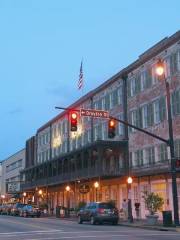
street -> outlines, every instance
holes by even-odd
[[[66,220],[51,218],[25,218],[6,216],[0,216],[0,240],[8,240],[12,239],[15,240],[47,240],[70,239],[75,239],[73,240],[82,239],[87,239],[85,240],[94,239],[104,239],[102,240],[111,239],[115,240],[120,239],[134,240],[147,239],[151,239],[158,240],[162,238],[165,240],[180,240],[180,233],[176,232],[165,231],[159,231],[147,230],[135,228],[121,226],[101,225],[95,225],[93,226],[89,223],[85,223],[80,225],[75,222]]]

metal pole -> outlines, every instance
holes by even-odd
[[[128,193],[128,221],[131,223],[133,223],[132,206],[132,202],[131,197],[132,199],[131,192],[131,184],[127,183]]]
[[[176,174],[175,159],[174,142],[173,134],[172,119],[171,111],[170,94],[169,83],[165,78],[166,88],[167,101],[168,119],[169,137],[170,156],[171,160],[171,168],[172,186],[173,203],[174,215],[174,221],[175,225],[179,225],[179,211],[178,202],[177,187]]]
[[[122,76],[124,89],[123,99],[124,109],[124,121],[127,122],[128,122],[128,115],[127,98],[127,78],[128,78],[127,74],[126,74]],[[131,166],[129,156],[129,136],[128,125],[125,125],[124,134],[126,141],[127,139],[126,156],[126,168],[127,172],[126,173],[128,178],[130,175],[130,168]],[[131,184],[127,183],[128,202],[128,220],[131,224],[133,221],[132,209],[131,192]]]

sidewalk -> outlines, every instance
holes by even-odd
[[[129,221],[124,221],[120,219],[119,221],[119,225],[121,226],[125,226],[139,228],[153,230],[166,231],[170,231],[179,232],[180,234],[180,226],[178,227],[166,227],[162,225],[164,224],[160,221],[155,225],[148,225],[145,219],[143,220],[144,219],[138,220],[134,220],[133,223],[127,222]]]
[[[134,223],[127,222],[129,221],[125,221],[121,219],[120,218],[118,226],[119,225],[120,226],[124,226],[137,228],[153,230],[165,231],[169,231],[178,232],[180,233],[180,226],[178,227],[164,227],[162,222],[160,221],[159,220],[157,225],[148,225],[145,219],[137,220],[136,219],[132,222]],[[77,221],[77,217],[71,217],[57,218],[54,216],[50,216],[47,218],[51,218],[59,220],[73,221]]]

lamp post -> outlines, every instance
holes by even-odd
[[[96,203],[98,200],[98,196],[97,191],[99,186],[99,182],[96,181],[94,184],[95,189],[96,193]]]
[[[26,192],[23,192],[23,203],[25,203],[25,197],[27,196]]]
[[[131,196],[132,198],[131,193],[131,185],[133,181],[132,177],[129,176],[127,179],[127,183],[128,195],[128,221],[132,223],[133,222],[132,207]]]
[[[67,195],[67,204],[68,212],[68,216],[69,216],[70,202],[70,198],[69,194],[70,190],[70,186],[68,184],[65,189],[66,189]]]
[[[172,118],[171,109],[170,94],[170,90],[169,83],[166,78],[165,75],[165,68],[164,64],[162,60],[160,60],[157,62],[156,69],[156,75],[157,75],[159,80],[163,80],[165,81],[166,89],[167,108],[168,114],[168,125],[169,137],[168,144],[170,148],[170,152],[171,168],[172,187],[173,202],[174,216],[174,221],[175,225],[179,225],[179,214],[178,199],[177,190],[176,171],[175,160],[174,141],[173,135]]]

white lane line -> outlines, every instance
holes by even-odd
[[[116,235],[108,235],[110,236],[106,235],[91,235],[87,236],[89,235],[72,236],[62,236],[57,238],[53,237],[47,238],[37,238],[25,239],[28,240],[52,240],[67,239],[72,239],[76,240],[74,239],[85,238],[83,239],[88,238],[96,238],[94,239],[105,238],[110,237],[112,240],[112,238],[123,237],[129,237],[127,238],[131,237],[130,235],[120,234]],[[147,235],[148,234],[144,235],[139,235],[134,237],[136,237],[141,236],[139,237],[147,236],[151,236],[151,234]],[[170,236],[174,236],[174,235],[178,236],[178,234],[170,234]],[[158,235],[160,235],[159,233]]]
[[[46,231],[42,230],[41,232],[41,230],[37,231],[28,231],[24,232],[26,231],[22,232],[8,232],[0,233],[0,235],[6,235],[21,234],[27,234],[42,233],[50,233],[57,232],[61,232],[64,230],[58,230],[54,229],[53,231],[52,229],[47,231],[46,229]]]

